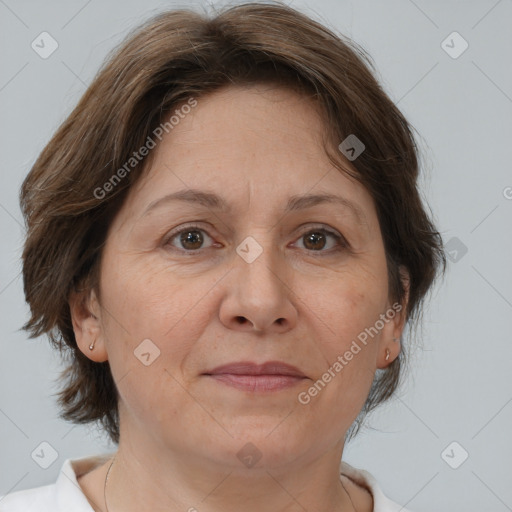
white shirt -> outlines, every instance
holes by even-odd
[[[74,460],[66,459],[55,483],[35,488],[15,492],[0,497],[0,512],[94,512],[82,490],[77,480],[79,476],[90,471],[95,467],[104,463],[110,458],[112,454],[103,454]],[[366,487],[373,496],[374,506],[373,512],[409,512],[401,506],[390,500],[384,495],[377,482],[371,474],[364,470],[356,469],[345,462],[341,462],[340,472],[358,484]]]

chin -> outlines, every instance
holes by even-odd
[[[312,435],[301,435],[295,428],[291,430],[290,425],[282,418],[269,417],[263,418],[243,418],[237,422],[237,427],[229,431],[234,436],[229,441],[231,458],[225,462],[231,465],[235,460],[235,467],[254,469],[276,469],[293,463],[306,452],[310,449],[307,441],[312,439]],[[225,454],[224,450],[220,451]]]

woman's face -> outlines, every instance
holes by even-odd
[[[152,443],[174,452],[235,466],[250,459],[272,468],[342,450],[344,435],[366,400],[376,368],[386,366],[398,355],[399,346],[390,340],[400,335],[399,317],[389,300],[385,253],[374,204],[367,190],[332,166],[322,147],[322,121],[312,101],[282,88],[255,86],[246,88],[229,87],[197,100],[197,105],[181,117],[156,148],[151,168],[131,192],[111,227],[101,262],[100,303],[90,301],[97,323],[96,347],[92,353],[83,342],[83,352],[96,360],[108,359],[120,394],[121,435],[141,443]],[[286,363],[297,370],[277,366],[257,367],[268,362]],[[331,201],[306,197],[330,194],[341,199]],[[236,367],[214,372],[217,368],[231,363]],[[391,349],[391,359],[384,360],[386,346]]]

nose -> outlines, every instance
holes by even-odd
[[[245,331],[282,333],[291,329],[295,326],[297,319],[297,312],[294,302],[295,295],[292,289],[290,277],[285,267],[286,262],[278,261],[278,255],[272,255],[270,250],[265,249],[255,260],[249,263],[237,255],[235,257],[234,267],[228,276],[227,289],[226,295],[220,307],[220,321],[227,327],[234,330]]]

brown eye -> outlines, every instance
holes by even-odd
[[[326,244],[326,237],[324,233],[318,232],[313,232],[306,234],[303,238],[305,247],[309,250],[318,250],[324,248]]]
[[[203,249],[205,243],[208,239],[212,240],[205,230],[195,226],[189,226],[171,234],[165,243],[165,245],[169,245],[183,252],[199,252],[199,250]]]
[[[185,249],[199,249],[203,242],[203,236],[199,230],[188,230],[181,233],[179,238],[182,245]]]
[[[303,248],[312,252],[328,253],[340,249],[348,248],[348,245],[345,240],[344,237],[335,232],[324,228],[310,230],[302,235],[299,240],[302,240]]]

